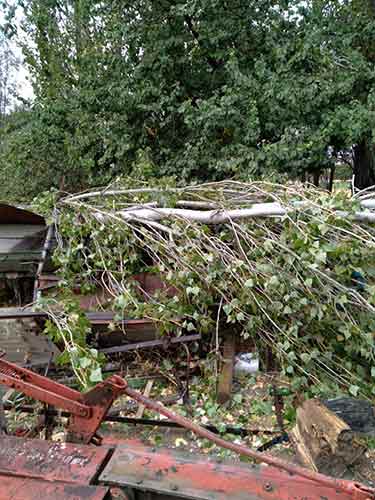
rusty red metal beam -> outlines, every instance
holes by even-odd
[[[111,452],[110,448],[84,445],[78,445],[69,443],[51,442],[35,439],[28,439],[12,436],[0,435],[0,476],[17,476],[48,481],[87,485],[93,483],[102,468],[102,464],[107,460]]]
[[[183,427],[177,423],[172,421],[163,419],[163,420],[144,418],[139,418],[122,416],[118,414],[118,410],[117,407],[115,412],[110,412],[103,418],[103,422],[110,422],[145,426],[160,427],[164,427],[182,429]],[[226,433],[241,436],[260,435],[272,436],[277,435],[280,439],[280,429],[274,429],[250,428],[226,426]],[[70,413],[54,410],[55,409],[38,410],[34,407],[30,405],[17,406],[17,412],[55,417],[55,416],[70,417]],[[220,434],[219,430],[215,425],[207,424],[202,426],[216,434]],[[14,410],[14,404],[4,403],[3,407],[5,411]],[[173,402],[177,401],[181,397],[176,397]],[[125,411],[124,407],[121,411]]]
[[[180,498],[193,498],[198,500],[211,498],[217,500],[242,500],[246,499],[261,500],[350,500],[369,497],[362,497],[353,496],[351,492],[344,491],[298,475],[294,475],[276,468],[256,465],[242,464],[224,464],[205,457],[168,449],[157,449],[132,442],[118,444],[112,457],[99,478],[101,484],[132,488]]]
[[[65,409],[70,412],[85,417],[89,417],[90,410],[80,402],[82,394],[75,390],[53,381],[46,377],[39,375],[32,371],[0,358],[0,384],[19,391],[37,400]]]
[[[120,326],[124,326],[150,324],[154,324],[153,320],[145,319],[123,319],[115,322],[116,313],[112,312],[103,312],[89,311],[84,313],[92,325],[105,325],[114,322]],[[12,319],[35,318],[48,319],[48,313],[41,311],[34,311],[22,309],[14,309],[11,311],[4,311],[0,312],[0,320],[5,319]]]
[[[120,320],[115,320],[117,314],[113,312],[106,312],[86,311],[84,313],[89,321],[93,325],[107,325],[113,322],[120,327],[141,327],[145,325],[154,325],[153,321],[149,319],[128,319],[124,318]],[[191,341],[200,339],[200,334],[192,334],[179,337],[168,338],[159,340],[151,341],[143,346],[141,342],[129,344],[125,346],[118,346],[125,351],[144,347],[162,345],[166,342],[170,342],[174,343]],[[0,320],[33,318],[48,319],[48,313],[41,311],[35,311],[20,309],[14,309],[11,311],[0,311]],[[112,348],[102,349],[102,352],[110,351]],[[152,345],[151,342],[155,342]]]
[[[0,476],[0,498],[4,500],[40,500],[43,498],[48,499],[71,500],[103,500],[107,497],[108,491],[107,487],[100,486],[74,485],[65,483],[49,482],[42,480],[31,479],[20,477]]]

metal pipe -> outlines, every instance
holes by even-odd
[[[117,415],[116,413],[109,413],[104,417],[103,421],[107,422],[131,424],[132,425],[141,425],[158,427],[179,428],[185,428],[178,423],[168,420],[159,420],[143,418],[127,417]],[[68,417],[71,415],[69,412],[56,410],[52,408],[48,408],[47,410],[39,410],[32,406],[26,405],[17,406],[9,403],[4,403],[4,411],[10,411],[14,410],[21,413],[64,417]],[[281,439],[279,430],[259,429],[228,427],[226,427],[226,432],[235,435],[244,436],[261,434],[268,435],[277,435],[276,439]],[[211,431],[216,434],[220,434],[219,428],[211,424],[207,424],[202,427]]]
[[[112,354],[119,353],[146,348],[158,347],[159,346],[163,347],[164,346],[168,347],[170,344],[174,344],[194,341],[202,339],[201,338],[200,334],[194,334],[178,337],[171,337],[173,338],[166,337],[163,339],[159,339],[147,341],[136,342],[121,346],[117,346],[106,348],[99,349],[99,352],[103,354]]]

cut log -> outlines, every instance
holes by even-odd
[[[329,410],[323,403],[316,399],[312,399],[305,402],[297,411],[296,425],[292,431],[291,435],[298,457],[305,466],[313,470],[336,477],[340,477],[344,476],[350,466],[358,462],[366,450],[365,446],[357,439],[349,426],[334,413]]]

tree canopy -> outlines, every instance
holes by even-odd
[[[152,2],[145,0],[100,2],[89,0],[31,0],[19,3],[23,13],[23,50],[34,81],[35,100],[19,124],[8,131],[0,158],[2,175],[6,179],[9,172],[19,177],[18,190],[29,195],[42,187],[59,186],[75,189],[110,181],[113,177],[134,172],[152,176],[173,175],[184,180],[218,180],[234,176],[244,179],[280,172],[296,177],[306,172],[318,172],[333,165],[336,152],[354,146],[354,167],[359,188],[374,182],[375,44],[375,11],[370,0],[254,1],[197,0],[193,2],[161,0]],[[24,177],[32,171],[33,183]]]

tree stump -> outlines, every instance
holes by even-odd
[[[305,466],[313,470],[336,477],[341,477],[347,472],[348,467],[356,463],[362,456],[366,450],[365,446],[356,439],[355,435],[349,426],[341,419],[327,408],[323,403],[316,399],[312,399],[305,402],[297,411],[296,425],[292,431],[291,435],[298,457]]]

